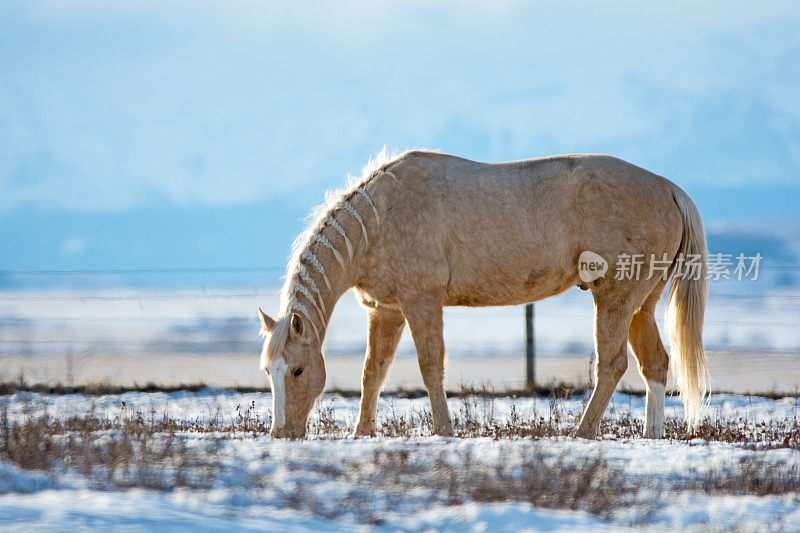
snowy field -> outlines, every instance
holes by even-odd
[[[0,355],[37,355],[70,350],[74,353],[99,352],[111,354],[144,353],[155,350],[177,353],[260,353],[256,308],[260,307],[273,315],[279,308],[279,285],[266,285],[256,287],[185,289],[122,288],[71,290],[0,290]],[[706,315],[704,340],[707,348],[714,350],[764,350],[779,353],[796,352],[800,344],[800,333],[795,326],[800,320],[800,289],[789,287],[764,288],[755,294],[733,292],[737,285],[718,289],[712,283],[712,291]],[[520,354],[524,349],[524,306],[479,308],[451,307],[445,309],[445,342],[451,354],[472,356]],[[574,288],[563,294],[536,303],[537,348],[540,354],[550,356],[592,352],[593,301],[591,295]],[[366,310],[358,304],[351,291],[338,302],[326,335],[325,350],[331,354],[363,353],[366,343]],[[414,354],[414,349],[410,334],[405,330],[398,349],[399,354]],[[656,313],[660,329],[664,330],[662,319],[665,304],[662,298]]]
[[[680,420],[680,402],[667,398],[667,440],[650,442],[637,436],[643,419],[643,398],[615,394],[602,428],[601,441],[572,440],[567,435],[588,398],[553,399],[465,397],[449,400],[458,438],[430,437],[427,399],[382,397],[378,421],[382,436],[355,440],[351,435],[359,400],[329,395],[320,400],[309,423],[308,441],[278,441],[264,435],[269,423],[271,399],[268,393],[244,394],[209,388],[195,393],[185,392],[96,396],[19,393],[3,397],[0,451],[0,528],[7,530],[141,530],[164,529],[201,531],[227,529],[270,531],[473,531],[678,530],[797,531],[800,527],[800,407],[795,397],[776,400],[730,395],[713,397],[699,436],[687,436]]]
[[[129,387],[153,382],[163,386],[200,383],[223,387],[266,387],[266,375],[256,367],[261,346],[255,310],[260,306],[273,314],[279,307],[277,285],[248,288],[184,289],[124,288],[80,290],[40,290],[0,291],[0,381],[18,380],[22,375],[28,383],[76,385],[102,383]],[[732,292],[739,286],[710,299],[705,325],[705,340],[714,390],[742,393],[793,393],[800,388],[800,294],[796,289],[786,287],[751,295]],[[520,306],[480,308],[446,308],[444,334],[448,354],[447,387],[455,391],[461,384],[491,383],[497,390],[521,388],[524,384],[524,309]],[[591,295],[575,289],[535,304],[536,373],[540,384],[563,382],[583,386],[589,379],[593,345]],[[358,390],[366,343],[366,313],[350,292],[338,303],[326,336],[325,348],[329,387]],[[414,347],[407,328],[400,342],[398,356],[389,374],[386,390],[423,388]],[[640,390],[644,387],[632,356],[622,386]],[[656,315],[663,335],[663,310],[660,305]]]

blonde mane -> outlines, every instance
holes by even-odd
[[[317,243],[331,251],[339,267],[346,268],[345,259],[341,251],[337,250],[321,230],[329,226],[342,236],[345,243],[348,261],[352,261],[354,252],[352,241],[336,217],[343,212],[357,221],[363,234],[365,246],[369,247],[369,237],[363,214],[358,212],[349,200],[355,195],[360,195],[367,201],[375,218],[379,223],[379,213],[366,187],[369,182],[382,173],[395,176],[385,169],[407,152],[388,154],[385,148],[368,160],[359,177],[348,176],[345,188],[327,192],[323,203],[313,209],[307,218],[309,222],[305,229],[294,241],[287,268],[287,274],[281,293],[281,312],[262,351],[262,364],[264,368],[282,353],[287,339],[292,313],[297,312],[307,319],[318,341],[322,340],[315,319],[319,320],[324,328],[326,310],[321,288],[312,275],[312,270],[319,276],[327,289],[332,289],[324,266],[311,248]],[[297,296],[303,296],[314,307],[313,311]]]

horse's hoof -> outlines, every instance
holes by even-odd
[[[452,428],[453,427],[445,427],[447,428],[442,428],[434,429],[433,434],[438,436],[447,437],[452,437],[454,436],[454,432]]]
[[[358,426],[355,428],[354,435],[356,437],[374,437],[376,434],[376,430],[374,426],[365,425],[363,426]]]
[[[582,430],[579,429],[571,434],[571,438],[580,438],[590,440],[596,440],[596,433],[592,431]]]

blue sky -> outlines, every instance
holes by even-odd
[[[291,6],[259,2],[4,2],[0,11],[0,269],[161,267],[165,266],[280,266],[309,208],[381,148],[431,147],[475,159],[496,161],[574,152],[603,152],[617,155],[672,179],[694,194],[707,221],[797,214],[800,198],[800,12],[797,2],[683,2],[653,3],[472,2],[300,3]]]

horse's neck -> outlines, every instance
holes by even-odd
[[[324,308],[323,315],[324,319],[319,331],[320,343],[324,340],[327,329],[334,309],[338,301],[344,294],[348,290],[354,285],[347,275],[343,275],[338,281],[331,280],[332,287],[329,291],[322,290],[323,296]]]
[[[297,313],[310,323],[310,327],[319,342],[322,343],[335,306],[339,299],[352,285],[347,271],[340,268],[338,272],[333,272],[332,265],[327,265],[318,259],[318,253],[310,246],[309,253],[297,267],[288,286],[288,294],[285,313]],[[317,264],[317,269],[312,268],[313,264]]]
[[[355,238],[349,239],[354,252],[352,257],[343,249],[338,260],[329,247],[318,242],[311,242],[300,255],[300,262],[296,268],[289,287],[290,298],[287,310],[300,312],[312,323],[312,327],[320,343],[324,341],[326,331],[336,304],[343,294],[354,285],[355,269],[359,265],[357,260],[362,252],[361,241],[357,233]],[[327,232],[323,232],[328,243],[335,249],[336,239]]]
[[[342,295],[353,286],[364,263],[363,259],[369,244],[368,234],[375,231],[378,220],[378,211],[363,184],[345,196],[321,218],[315,230],[311,233],[305,246],[296,257],[297,262],[289,285],[288,310],[298,310],[312,322],[317,338],[322,342],[335,305]]]

